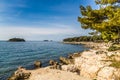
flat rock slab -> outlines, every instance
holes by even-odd
[[[81,76],[71,72],[64,71],[53,69],[43,68],[39,68],[41,69],[32,70],[28,70],[31,72],[31,76],[30,76],[29,80],[92,80],[84,77],[81,77]]]

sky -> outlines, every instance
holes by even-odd
[[[23,38],[27,40],[46,40],[46,39],[50,40],[54,40],[58,41],[63,39],[65,38],[78,36],[87,35],[91,31],[89,30],[85,30],[81,28],[80,24],[77,20],[78,16],[81,16],[80,11],[80,5],[84,5],[85,6],[90,5],[94,8],[97,8],[96,3],[95,5],[94,0],[0,0],[0,40],[8,40],[9,38],[18,37]]]

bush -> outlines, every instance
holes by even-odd
[[[120,61],[114,61],[116,60],[112,61],[112,63],[110,65],[111,67],[120,68]]]
[[[108,51],[113,51],[120,50],[120,47],[114,46],[113,45],[109,47]]]

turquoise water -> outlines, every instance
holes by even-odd
[[[27,68],[28,69],[33,69],[33,64],[35,60],[40,60],[43,64],[43,66],[47,66],[48,65],[48,61],[51,59],[58,60],[60,56],[65,56],[65,58],[68,54],[76,52],[80,52],[86,49],[83,45],[77,45],[65,44],[58,42],[2,42],[1,40],[0,45],[0,80],[6,80],[6,78],[12,74],[17,68],[18,66],[22,66]]]

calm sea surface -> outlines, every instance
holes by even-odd
[[[65,58],[68,54],[76,52],[80,52],[86,49],[83,45],[77,45],[65,44],[58,42],[2,42],[1,40],[0,45],[0,80],[6,80],[6,78],[12,74],[17,68],[18,66],[22,66],[27,68],[28,69],[33,69],[33,64],[35,60],[40,60],[43,64],[43,66],[47,66],[48,65],[48,61],[51,59],[57,60],[57,62],[60,56],[65,56]]]

